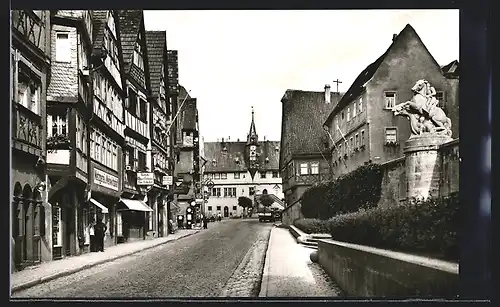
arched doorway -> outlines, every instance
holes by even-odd
[[[33,229],[34,225],[33,220],[33,213],[32,190],[30,184],[25,184],[22,197],[24,226],[22,230],[23,240],[23,262],[27,262],[30,258],[32,247]]]
[[[14,241],[14,245],[13,247],[14,251],[13,255],[14,265],[18,267],[21,263],[23,258],[22,249],[23,218],[22,201],[22,187],[20,183],[16,182],[14,186],[14,189],[12,205],[12,237]]]
[[[226,206],[224,208],[224,216],[225,218],[229,217],[229,208],[230,207]]]

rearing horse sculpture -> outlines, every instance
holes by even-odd
[[[443,134],[451,136],[451,121],[440,107],[437,106],[437,100],[434,96],[435,92],[434,88],[425,80],[418,80],[412,88],[414,95],[411,100],[399,104],[392,108],[394,115],[407,116],[410,121],[412,136],[416,135],[420,135],[425,132],[430,133]]]

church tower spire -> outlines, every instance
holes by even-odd
[[[255,173],[259,170],[260,164],[259,166],[260,154],[260,146],[258,142],[258,137],[255,126],[253,105],[252,108],[252,118],[249,132],[247,136],[247,140],[245,154],[246,163],[252,179],[253,181]]]
[[[254,118],[254,110],[252,105],[252,116],[249,133],[248,132],[247,139],[247,144],[256,144],[258,141],[258,135],[256,131],[255,123]]]

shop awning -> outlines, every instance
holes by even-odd
[[[108,208],[103,205],[94,199],[90,198],[90,202],[94,204],[96,206],[102,210],[102,213],[109,213],[109,212]]]
[[[130,210],[138,211],[151,212],[154,210],[148,206],[145,202],[138,200],[134,200],[122,198],[119,200]]]

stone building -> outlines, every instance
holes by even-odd
[[[168,235],[168,220],[173,218],[169,214],[169,206],[167,197],[172,188],[166,177],[173,175],[173,166],[171,142],[172,136],[168,133],[170,128],[172,115],[170,102],[167,95],[167,72],[168,68],[167,57],[166,31],[146,31],[146,38],[148,53],[148,58],[150,74],[152,99],[150,103],[151,108],[150,121],[150,139],[152,147],[151,169],[154,173],[154,184],[148,196],[153,203],[153,207],[157,213],[154,222],[157,226],[158,236],[161,237]]]
[[[387,51],[360,73],[348,90],[342,97],[328,117],[325,122],[332,139],[329,144],[332,155],[331,160],[335,176],[352,171],[358,167],[369,162],[382,163],[401,157],[403,153],[404,142],[410,135],[410,129],[407,118],[399,116],[394,116],[391,108],[397,104],[410,100],[413,96],[411,88],[415,85],[417,80],[424,79],[430,82],[437,92],[436,96],[441,106],[453,108],[458,105],[457,87],[449,86],[450,81],[409,23],[398,35],[394,34],[392,38],[392,42]],[[458,112],[450,112],[453,128],[454,122],[458,123]]]
[[[13,244],[13,267],[18,269],[44,261],[50,261],[52,257],[51,205],[47,202],[47,194],[50,187],[46,175],[46,96],[47,78],[50,68],[50,18],[49,11],[15,10],[11,12],[11,82],[12,134],[11,151],[12,155],[11,176],[12,191],[11,202],[11,232]]]
[[[47,171],[49,180],[52,186],[49,192],[48,201],[52,204],[53,226],[53,244],[54,260],[90,251],[90,242],[89,223],[91,219],[90,215],[95,215],[95,205],[87,201],[89,165],[88,157],[89,153],[88,139],[92,100],[90,80],[93,29],[92,12],[85,10],[59,10],[51,12],[51,76],[47,91]]]
[[[117,223],[121,226],[117,234],[125,241],[141,240],[156,236],[154,219],[156,215],[153,209],[147,204],[151,202],[146,196],[148,191],[154,184],[151,168],[150,115],[150,108],[151,92],[148,53],[146,41],[146,33],[144,23],[144,15],[142,10],[119,10],[121,43],[123,52],[124,72],[126,79],[126,89],[127,96],[124,109],[125,135],[125,145],[123,150],[125,159],[125,167],[123,171],[123,190],[117,214]]]
[[[279,168],[282,175],[283,189],[285,195],[286,207],[293,206],[285,210],[285,214],[293,214],[295,219],[300,217],[300,199],[305,190],[314,184],[322,181],[331,180],[332,172],[330,162],[331,154],[328,148],[328,136],[323,127],[324,121],[340,99],[341,94],[332,92],[327,84],[323,92],[292,90],[287,90],[282,99],[282,111],[281,150],[279,160]]]
[[[246,141],[225,139],[215,142],[204,142],[204,157],[207,161],[204,168],[204,180],[210,180],[214,182],[214,186],[209,193],[209,197],[203,211],[208,217],[220,214],[224,217],[241,216],[243,212],[242,207],[238,206],[238,197],[243,196],[253,199],[266,192],[273,197],[277,203],[282,204],[283,193],[279,169],[280,141],[259,140],[254,120],[254,114],[252,109],[252,117],[249,131]]]

